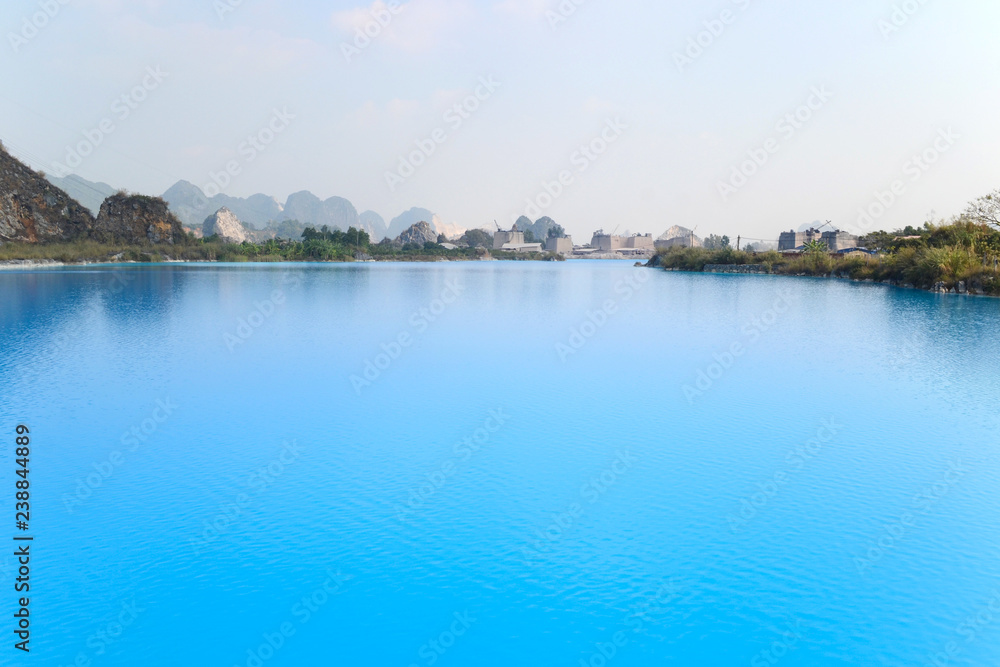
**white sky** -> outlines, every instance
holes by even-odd
[[[1000,4],[992,0],[848,0],[814,3],[773,0],[698,0],[681,3],[646,0],[413,0],[403,3],[368,46],[346,58],[342,47],[386,5],[378,3],[253,0],[5,0],[0,11],[0,138],[34,166],[51,172],[88,133],[101,141],[74,171],[83,177],[150,194],[160,194],[180,178],[204,187],[233,160],[240,170],[222,190],[237,197],[262,192],[279,198],[306,188],[321,197],[341,196],[388,219],[413,206],[429,207],[447,223],[476,228],[524,214],[530,197],[544,205],[528,213],[549,215],[582,240],[598,228],[660,233],[673,224],[733,236],[776,239],[778,232],[821,218],[855,231],[859,212],[898,179],[903,187],[876,227],[893,228],[959,212],[968,201],[1000,186],[1000,38]],[[390,190],[385,175],[439,127],[445,140],[403,183]],[[724,200],[718,184],[772,137],[767,162]],[[247,137],[266,128],[276,108],[295,116],[260,153],[240,149]],[[679,68],[675,56],[725,11],[728,21],[698,57]],[[500,84],[460,124],[445,113],[491,77]],[[794,132],[776,124],[809,100],[815,87],[831,93]],[[573,154],[617,119],[616,139],[592,160]],[[142,83],[150,66],[167,74],[128,109],[116,101]],[[906,161],[933,147],[940,130],[953,134],[934,163],[913,169]],[[542,183],[556,181],[561,170],[572,174],[549,204]],[[895,5],[915,10],[888,33]],[[570,16],[559,15],[559,6],[576,7]],[[114,131],[95,134],[102,122]]]

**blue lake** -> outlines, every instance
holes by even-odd
[[[616,262],[341,265],[185,265],[0,272],[0,426],[5,542],[14,535],[14,429],[20,423],[31,428],[31,657],[11,649],[13,620],[5,611],[3,665],[422,666],[873,665],[1000,665],[1000,301],[825,280],[667,273]],[[4,611],[14,607],[15,560],[7,547],[0,558]]]

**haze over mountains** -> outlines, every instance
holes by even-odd
[[[435,232],[453,238],[461,235],[466,230],[456,225],[445,225],[436,214],[424,208],[414,207],[392,219],[389,223],[376,211],[359,212],[349,200],[339,197],[333,197],[323,200],[307,190],[291,194],[283,204],[271,195],[259,194],[244,198],[223,194],[207,197],[201,189],[190,182],[181,180],[163,193],[162,197],[185,226],[200,228],[207,218],[223,208],[228,208],[243,222],[257,229],[263,229],[271,222],[297,220],[305,225],[319,228],[325,225],[343,230],[353,227],[367,231],[372,239],[396,238],[417,222],[427,222]],[[105,183],[92,182],[72,174],[63,178],[49,175],[48,180],[71,196],[96,215],[105,199],[116,192],[115,188]]]

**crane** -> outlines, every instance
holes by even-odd
[[[816,231],[821,231],[824,227],[830,226],[834,231],[839,231],[833,227],[832,222],[833,221],[827,220],[824,224],[819,226]]]

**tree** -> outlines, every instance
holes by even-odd
[[[485,248],[491,248],[493,244],[493,237],[486,231],[478,229],[471,229],[465,233],[462,240],[471,247],[481,246]]]
[[[896,235],[883,231],[876,231],[860,238],[858,243],[861,247],[880,252],[888,250],[896,239]]]
[[[538,242],[534,234],[534,232],[529,229],[524,232],[524,237],[525,243],[534,243]]]
[[[965,217],[969,218],[976,222],[989,225],[1000,228],[1000,189],[993,192],[978,199],[970,203],[965,213]]]
[[[805,253],[811,255],[820,255],[829,253],[829,246],[821,240],[813,240],[806,243],[804,246]]]
[[[728,236],[719,236],[711,233],[705,240],[703,244],[703,248],[710,250],[717,250],[730,247],[730,240]]]
[[[548,238],[565,238],[566,236],[565,229],[560,225],[554,223],[549,229],[547,234]]]

